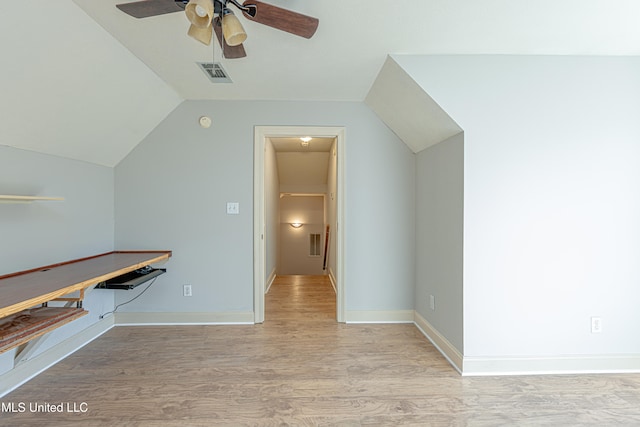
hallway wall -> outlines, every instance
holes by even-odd
[[[322,267],[324,248],[324,196],[285,196],[280,199],[280,237],[278,274],[285,275],[320,275],[324,274]],[[316,234],[320,236],[320,256],[310,256],[310,234]],[[300,228],[294,228],[289,224],[293,222],[299,222],[303,224]]]

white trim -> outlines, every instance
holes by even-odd
[[[64,340],[31,359],[25,361],[17,365],[12,369],[0,376],[2,386],[0,389],[0,397],[4,396],[39,374],[89,343],[111,329],[114,325],[112,316],[98,321],[76,334]]]
[[[443,336],[425,319],[417,312],[414,312],[414,324],[459,373],[463,373],[463,355]]]
[[[346,197],[346,163],[347,159],[346,154],[346,128],[336,128],[337,148],[337,187],[336,228],[335,232],[336,244],[336,259],[337,277],[334,277],[336,288],[336,300],[337,322],[346,322],[346,272],[347,268],[346,255],[346,222],[345,213],[347,208]]]
[[[553,356],[524,356],[502,357],[465,357],[443,336],[427,321],[419,314],[415,312],[414,322],[416,326],[462,376],[496,376],[572,374],[619,373],[640,373],[640,354],[604,355],[575,355]]]
[[[413,323],[462,376],[529,375],[616,373],[640,373],[640,354],[547,356],[491,357],[463,357],[461,353],[428,322],[419,314],[413,310],[400,310],[396,311],[347,311],[348,323]],[[3,385],[0,389],[0,398],[7,394],[116,326],[169,325],[217,325],[252,324],[254,316],[252,312],[192,313],[125,313],[110,316],[95,323],[78,333],[31,359],[24,361],[0,376]]]
[[[414,321],[413,316],[415,311],[411,310],[396,310],[394,311],[347,311],[346,316],[346,323],[413,323]]]
[[[264,275],[266,267],[266,252],[264,235],[265,233],[265,225],[264,184],[264,166],[265,136],[259,125],[254,129],[253,152],[253,320],[256,324],[264,322],[264,295],[266,291],[266,285],[264,282]]]
[[[337,294],[337,289],[335,276],[333,271],[330,267],[328,273],[328,275],[329,279],[335,293]]]
[[[336,310],[338,322],[345,322],[346,314],[345,288],[346,266],[345,235],[346,187],[345,183],[346,173],[346,131],[343,127],[305,126],[255,126],[254,131],[254,292],[254,323],[260,323],[264,322],[264,310],[266,250],[264,236],[265,232],[264,175],[265,139],[271,137],[297,137],[301,135],[307,135],[313,137],[335,137],[337,141],[337,177],[336,238],[336,267],[337,271],[336,284]]]
[[[115,324],[118,326],[160,325],[217,325],[240,324],[253,324],[254,316],[254,312],[155,312],[120,312],[115,314]]]
[[[265,294],[268,293],[272,285],[275,280],[277,275],[276,273],[276,269],[274,268],[269,277],[267,281],[266,287]]]
[[[266,265],[266,243],[264,237],[266,216],[264,202],[265,193],[264,184],[265,140],[265,136],[260,127],[256,127],[254,131],[254,205],[253,209],[254,219],[254,266],[253,270],[254,274],[254,323],[260,323],[264,322],[264,297],[266,286],[264,282]]]
[[[620,355],[573,355],[540,357],[542,356],[492,357],[464,357],[464,363],[463,376],[486,376],[535,375],[576,374],[595,374],[640,373],[640,354]]]

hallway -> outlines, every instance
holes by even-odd
[[[277,276],[265,298],[265,322],[275,321],[314,322],[323,321],[336,322],[336,295],[328,277],[324,275],[309,276],[305,275]]]

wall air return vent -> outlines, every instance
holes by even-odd
[[[212,83],[232,83],[232,81],[220,63],[215,63],[197,62],[198,66],[202,69]]]

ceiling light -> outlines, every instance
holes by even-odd
[[[239,20],[230,9],[224,8],[222,12],[222,29],[225,41],[230,46],[237,46],[243,43],[246,39],[247,35]]]
[[[197,4],[195,7],[195,13],[200,17],[206,17],[207,15],[207,10],[200,5]]]
[[[188,4],[185,7],[185,13],[191,24],[197,27],[204,28],[211,26],[214,13],[214,6],[212,0],[190,0]]]
[[[188,19],[191,23],[187,35],[206,45],[210,45],[213,34],[212,23],[214,12],[213,0],[190,0],[185,9],[185,13]]]
[[[202,28],[192,24],[190,26],[187,34],[192,38],[206,45],[208,45],[211,43],[213,31],[213,27],[211,26]]]
[[[301,142],[301,144],[300,142],[301,147],[305,148],[309,147],[309,142],[310,142],[312,138],[310,137],[302,137],[300,138]]]

